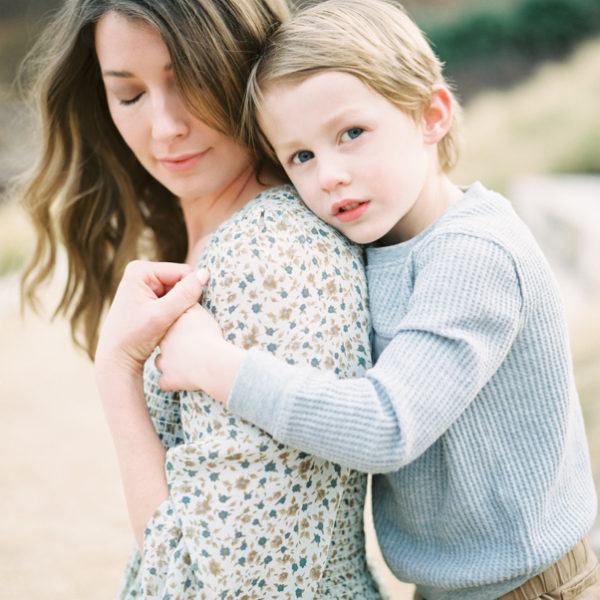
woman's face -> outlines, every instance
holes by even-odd
[[[253,166],[248,151],[227,136],[211,128],[192,114],[185,105],[176,88],[169,52],[160,35],[143,22],[129,19],[111,11],[96,24],[95,44],[111,116],[124,140],[147,171],[168,189],[184,201],[219,195],[238,180],[246,179]]]

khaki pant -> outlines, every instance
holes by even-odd
[[[574,547],[574,548],[543,572],[527,581],[518,588],[503,595],[497,600],[600,600],[600,566],[587,536]],[[419,593],[415,591],[414,600],[425,600]]]

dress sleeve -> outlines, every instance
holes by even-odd
[[[142,584],[144,598],[228,598],[313,597],[325,566],[337,512],[350,470],[286,446],[229,411],[221,404],[199,391],[180,395],[184,443],[167,450],[166,470],[170,496],[149,521],[145,536]],[[360,251],[309,213],[291,192],[268,195],[246,206],[238,217],[217,230],[201,261],[212,273],[202,302],[215,316],[229,341],[246,348],[257,347],[289,363],[331,371],[342,377],[358,377],[369,365],[369,320],[366,302],[366,288]]]
[[[150,416],[158,436],[167,450],[183,443],[183,433],[180,412],[179,391],[162,391],[158,384],[159,373],[154,364],[155,359],[158,353],[158,348],[148,359],[144,366],[144,392]]]
[[[258,350],[252,350],[242,365],[228,401],[228,408],[259,426],[284,442],[361,471],[376,473],[396,470],[413,461],[441,436],[465,410],[503,362],[523,322],[523,299],[518,271],[510,254],[493,241],[462,235],[443,235],[426,244],[413,259],[414,287],[405,309],[401,308],[389,331],[390,340],[375,364],[362,378],[347,379],[291,367]],[[369,283],[385,289],[391,275],[387,269],[378,277],[370,277]],[[345,423],[342,435],[338,423]]]

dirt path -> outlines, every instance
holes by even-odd
[[[15,301],[8,306],[4,297],[0,320],[0,418],[4,429],[1,439],[3,493],[0,497],[0,512],[4,519],[0,532],[0,597],[4,599],[67,600],[104,600],[113,597],[130,545],[130,530],[111,441],[94,388],[91,366],[87,359],[73,350],[65,323],[49,324],[31,316],[22,321]]]

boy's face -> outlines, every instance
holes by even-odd
[[[353,241],[364,244],[380,240],[385,244],[393,244],[413,237],[432,222],[430,200],[439,175],[436,145],[426,133],[425,118],[421,124],[350,74],[334,71],[325,71],[301,81],[279,81],[266,88],[263,109],[259,115],[260,126],[272,145],[281,163],[306,204],[323,220],[338,229]]]

